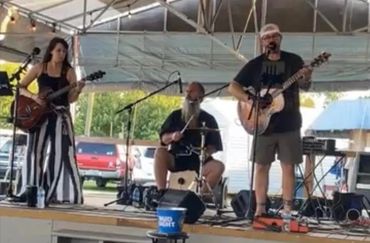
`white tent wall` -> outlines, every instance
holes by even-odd
[[[218,123],[223,141],[223,152],[217,154],[216,158],[220,159],[225,165],[225,171],[224,176],[229,178],[228,189],[229,193],[236,193],[240,190],[249,188],[250,176],[250,149],[252,142],[252,137],[247,134],[240,123],[237,115],[236,102],[231,100],[224,101],[226,100],[214,99],[216,100],[205,100],[202,104],[202,108],[214,116]]]
[[[237,113],[237,102],[232,100],[212,99],[207,99],[202,104],[202,108],[213,115],[217,121],[220,129],[223,143],[223,152],[218,152],[215,157],[223,162],[226,168],[224,176],[229,178],[228,193],[236,193],[244,189],[249,189],[251,168],[252,136],[247,134],[241,125]],[[272,163],[270,171],[269,194],[281,194],[282,171],[278,160]],[[303,122],[301,132],[303,137],[306,129],[310,126],[313,121],[320,113],[320,109],[306,108],[302,107],[301,110],[303,118]],[[315,176],[319,179],[332,167],[335,158],[329,156],[324,158],[322,162],[315,171]],[[336,181],[335,176],[329,174],[320,183],[322,189],[324,185],[334,186]],[[316,187],[315,194],[320,194],[319,188]],[[319,161],[323,156],[317,156],[315,161]],[[304,171],[304,163],[301,163],[302,171]]]

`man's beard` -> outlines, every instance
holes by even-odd
[[[182,110],[182,120],[186,122],[186,124],[193,115],[192,121],[190,122],[192,125],[196,125],[196,122],[198,117],[200,113],[200,102],[198,101],[192,101],[188,99],[185,99],[183,103]]]
[[[271,42],[265,47],[266,53],[272,54],[273,53],[275,53],[275,54],[280,52],[280,43],[275,42]]]

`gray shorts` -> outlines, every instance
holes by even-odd
[[[303,160],[301,135],[300,134],[300,130],[296,131],[287,132],[283,133],[275,133],[267,135],[258,136],[256,150],[256,163],[260,164],[265,165],[269,164],[276,160],[276,153],[277,155],[277,159],[283,163],[294,164],[300,164]],[[251,152],[251,160],[253,155]]]

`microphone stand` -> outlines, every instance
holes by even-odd
[[[14,74],[13,73],[9,80],[11,82],[16,79],[16,83],[12,86],[15,87],[15,93],[12,112],[10,120],[11,120],[13,127],[12,136],[13,136],[11,153],[10,162],[10,166],[9,183],[7,193],[7,197],[9,198],[13,198],[15,197],[13,191],[13,173],[15,156],[16,140],[16,126],[18,119],[18,111],[17,113],[18,105],[18,101],[20,93],[19,90],[20,74],[25,71],[26,71],[27,67],[35,57],[38,53],[38,52],[33,51],[32,54],[28,55],[24,62],[23,63]]]
[[[169,83],[161,88],[150,93],[146,96],[135,101],[134,102],[127,105],[121,109],[116,112],[116,114],[118,114],[126,110],[128,111],[127,133],[126,140],[125,169],[124,186],[124,190],[120,198],[104,204],[104,206],[107,206],[117,202],[122,202],[123,205],[129,205],[131,204],[131,200],[130,193],[128,189],[128,177],[130,176],[131,177],[131,173],[130,171],[130,175],[128,174],[129,169],[128,166],[130,146],[130,141],[132,118],[132,112],[134,107],[139,103],[160,92],[171,86],[180,82],[180,78],[170,83]]]
[[[252,204],[253,200],[252,195],[254,184],[254,175],[256,159],[256,150],[257,144],[258,128],[260,105],[262,99],[264,99],[260,96],[261,86],[261,82],[260,80],[258,86],[254,87],[255,91],[254,93],[251,92],[247,90],[245,91],[253,101],[252,104],[250,112],[248,115],[248,119],[250,119],[251,115],[254,114],[254,125],[255,129],[253,133],[254,139],[253,138],[252,151],[252,167],[250,183],[250,192],[248,204],[249,205],[246,214],[245,212],[245,216],[231,219],[227,219],[217,223],[214,223],[214,225],[227,225],[228,223],[235,222],[243,220],[248,219],[248,215],[251,214],[251,223],[253,223],[254,219],[254,215],[252,209]],[[217,89],[217,91],[228,86],[230,84],[227,84]],[[215,92],[213,91],[210,92],[206,94],[208,95]],[[261,71],[261,75],[262,77],[262,73]],[[206,96],[205,94],[203,97]]]
[[[258,84],[254,88],[254,94],[248,90],[245,91],[252,100],[252,107],[248,116],[249,120],[254,113],[254,130],[253,134],[252,153],[252,166],[250,184],[249,192],[250,192],[247,211],[244,217],[240,217],[235,219],[228,220],[224,220],[220,225],[226,225],[227,223],[239,221],[241,220],[248,219],[248,215],[251,214],[251,224],[254,220],[254,213],[252,210],[253,197],[254,177],[255,168],[256,160],[256,154],[258,135],[258,129],[260,109],[261,105],[261,101],[265,101],[268,97],[267,93],[271,87],[269,87],[264,97],[261,97],[262,77],[264,73],[264,70],[261,70],[260,76]],[[269,47],[265,54],[267,59],[271,51]],[[255,198],[257,197],[255,194]],[[267,202],[267,196],[266,199]]]
[[[248,116],[250,117],[254,111],[254,129],[252,149],[252,166],[250,184],[250,189],[249,206],[246,215],[248,218],[248,214],[251,214],[251,222],[255,221],[254,220],[254,213],[252,210],[253,197],[254,177],[255,169],[256,157],[256,153],[258,134],[258,122],[260,107],[260,103],[261,99],[260,94],[260,88],[261,84],[260,84],[256,87],[254,96],[249,94],[249,96],[253,99],[252,108],[249,115]],[[257,197],[255,194],[255,198]],[[257,207],[257,203],[256,201],[256,205]]]
[[[212,219],[216,219],[216,217],[221,217],[223,213],[226,213],[226,211],[222,210],[220,206],[222,205],[218,203],[215,196],[214,197],[214,192],[212,192],[214,200],[213,198],[215,204],[216,214],[214,218]],[[200,99],[202,99],[213,94],[217,92],[219,92],[230,85],[229,84],[228,82],[220,87],[210,91],[204,94]],[[201,159],[201,165],[203,160],[204,162],[204,159]],[[223,197],[223,195],[220,196]],[[201,147],[203,147],[202,145]]]
[[[251,214],[251,221],[253,224],[254,218],[254,212],[252,212],[252,204],[253,200],[252,199],[254,183],[254,176],[256,160],[256,153],[258,137],[258,129],[260,109],[261,107],[262,109],[266,108],[266,104],[270,105],[272,101],[270,94],[269,96],[269,91],[272,86],[272,81],[269,82],[267,90],[264,96],[262,98],[261,96],[262,78],[263,74],[267,74],[269,72],[266,70],[261,70],[260,79],[259,83],[255,86],[255,93],[253,94],[247,90],[247,94],[253,99],[252,108],[249,115],[249,119],[254,111],[254,127],[255,129],[253,134],[252,155],[252,167],[250,185],[250,189],[249,206],[246,215]],[[266,47],[265,58],[267,59],[272,51],[276,50],[276,43],[271,43]],[[255,193],[256,203],[256,210],[257,208],[257,196]],[[265,203],[266,204],[268,199],[266,194]],[[261,105],[261,101],[263,101],[262,107]]]
[[[202,98],[206,97],[212,94],[222,90],[223,89],[229,86],[229,83],[228,83],[224,85],[209,92],[203,95]]]

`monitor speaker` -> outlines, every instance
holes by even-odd
[[[335,220],[339,221],[347,219],[352,220],[357,220],[361,215],[362,211],[364,208],[364,195],[353,193],[346,193],[334,192],[333,197],[333,216]]]
[[[237,195],[235,195],[231,202],[231,205],[236,216],[242,218],[247,217],[245,218],[251,219],[254,214],[256,209],[256,204],[255,193],[256,192],[252,191],[252,195],[249,190],[240,190]],[[266,204],[266,213],[270,207],[271,203],[271,202],[267,197]],[[250,200],[250,197],[252,197],[251,199],[252,201],[251,208],[248,212]]]
[[[159,202],[158,207],[182,207],[187,209],[185,218],[184,222],[191,224],[196,222],[201,216],[204,212],[206,208],[204,204],[200,198],[192,191],[188,190],[182,190],[169,189],[165,193],[161,198]]]

